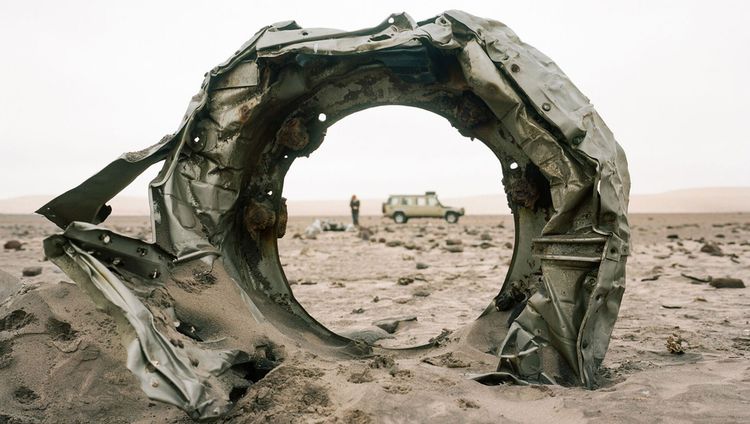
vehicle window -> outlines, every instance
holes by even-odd
[[[415,204],[415,199],[412,197],[407,197],[409,198],[404,198],[405,202],[404,204],[410,206],[414,206]]]
[[[389,199],[389,204],[393,205],[397,205],[398,204],[400,199],[396,197],[393,197]]]
[[[427,204],[427,199],[423,197],[419,197],[415,199],[417,200],[416,201],[418,206],[426,206]]]
[[[436,197],[428,197],[427,200],[427,202],[429,206],[438,206],[438,201]]]
[[[401,201],[401,205],[408,205],[408,199],[406,198],[402,198],[400,199]]]

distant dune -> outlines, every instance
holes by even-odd
[[[675,190],[662,193],[633,195],[630,204],[630,213],[713,213],[750,212],[750,187],[718,187],[708,188]],[[510,214],[505,196],[501,194],[448,198],[441,198],[442,202],[447,205],[466,208],[467,214],[475,215]],[[300,216],[336,216],[349,214],[348,197],[340,200],[288,200],[289,215]],[[30,214],[54,197],[50,196],[28,196],[5,199],[0,199],[0,214]],[[118,196],[110,202],[114,214],[128,216],[149,214],[147,199],[134,196]],[[366,215],[377,215],[381,213],[381,205],[384,199],[361,199],[361,214]]]

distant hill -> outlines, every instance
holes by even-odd
[[[630,213],[709,213],[750,212],[750,187],[718,187],[716,188],[684,189],[652,194],[631,195]],[[497,194],[449,198],[441,198],[442,202],[447,205],[466,208],[467,214],[477,215],[502,214],[510,214],[505,195]],[[335,216],[349,214],[348,197],[338,200],[288,200],[289,215],[302,216]],[[54,197],[50,196],[28,196],[5,199],[0,199],[0,214],[25,214],[32,213]],[[134,196],[118,196],[111,201],[114,215],[149,215],[148,199]],[[361,214],[366,215],[377,215],[381,213],[381,204],[384,199],[361,199]]]

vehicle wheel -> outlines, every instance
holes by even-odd
[[[394,214],[393,218],[395,223],[402,224],[406,223],[407,221],[406,215],[400,212],[398,212]]]
[[[459,218],[457,214],[453,213],[447,213],[445,217],[445,220],[449,223],[454,224],[452,223],[457,223]]]

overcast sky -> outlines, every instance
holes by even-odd
[[[122,153],[147,147],[177,128],[191,96],[199,89],[204,73],[228,57],[263,25],[293,18],[303,26],[353,30],[376,25],[393,12],[405,11],[419,21],[455,7],[506,23],[525,41],[550,56],[591,100],[627,152],[635,194],[694,187],[750,185],[750,141],[745,127],[750,109],[750,28],[750,2],[740,1],[468,1],[375,1],[370,2],[282,1],[120,1],[25,1],[0,2],[0,82],[3,86],[0,97],[0,198],[25,195],[58,194],[76,185]],[[355,114],[330,128],[328,137],[317,153],[294,164],[286,183],[286,197],[299,199],[334,198],[357,193],[362,197],[381,197],[393,192],[436,190],[447,197],[501,192],[499,166],[481,143],[462,138],[445,120],[420,110],[385,106]],[[128,195],[145,195],[146,183],[156,174],[154,170],[126,190]]]

